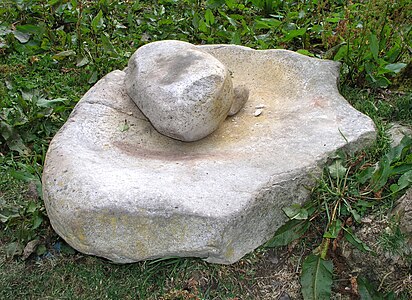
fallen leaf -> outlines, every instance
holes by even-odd
[[[39,240],[33,240],[29,242],[28,242],[23,251],[23,254],[22,259],[25,260],[35,251],[37,247],[40,242]]]
[[[351,275],[350,279],[351,287],[353,293],[357,295],[359,295],[358,290],[357,276],[352,277]]]

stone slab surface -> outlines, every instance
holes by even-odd
[[[51,142],[47,155],[43,176],[43,188],[45,204],[52,226],[71,246],[84,253],[100,256],[121,263],[172,256],[200,257],[209,262],[228,264],[233,263],[268,240],[286,220],[280,208],[305,201],[309,194],[307,186],[313,184],[328,156],[338,149],[357,150],[371,143],[375,138],[375,128],[371,119],[357,111],[339,94],[336,84],[339,74],[339,63],[310,58],[285,50],[272,50],[258,51],[239,46],[211,45],[199,47],[220,60],[231,72],[234,85],[245,86],[250,90],[249,99],[239,113],[226,119],[216,131],[200,141],[189,143],[181,142],[159,134],[152,126],[125,92],[123,71],[115,71],[108,74],[86,93],[77,105],[68,120]]]

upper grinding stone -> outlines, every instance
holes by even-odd
[[[134,53],[129,62],[126,72],[125,83],[126,91],[131,98],[159,132],[169,137],[188,142],[202,139],[217,129],[227,116],[233,102],[234,95],[232,83],[228,69],[215,57],[189,43],[169,40],[151,43],[141,47]]]

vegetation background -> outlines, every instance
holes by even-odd
[[[387,0],[355,1],[333,0],[270,1],[264,0],[160,0],[156,1],[72,0],[1,0],[0,8],[0,299],[119,299],[290,299],[328,299],[332,297],[339,299],[412,299],[411,254],[407,246],[407,236],[399,230],[399,220],[388,217],[396,201],[411,184],[412,178],[411,140],[406,137],[398,148],[390,148],[387,131],[392,121],[412,126],[412,32],[412,1]],[[291,220],[269,243],[232,266],[209,265],[197,259],[170,259],[119,266],[97,258],[82,256],[59,239],[50,227],[42,200],[41,177],[45,154],[50,141],[81,97],[98,79],[114,69],[123,69],[132,53],[140,46],[153,40],[176,39],[198,44],[225,43],[244,45],[256,49],[282,48],[292,50],[308,56],[339,61],[342,65],[339,86],[342,93],[355,107],[368,115],[375,121],[379,134],[376,144],[369,149],[351,156],[341,153],[334,157],[313,192],[313,199],[303,207],[294,207],[284,210]],[[373,276],[362,269],[356,275],[352,274],[339,251],[345,241],[379,259],[379,253],[394,253],[407,264],[392,280],[385,274]],[[384,226],[374,234],[380,242],[374,247],[359,239],[355,232],[364,225],[364,218],[371,218]],[[321,276],[312,276],[316,270]]]

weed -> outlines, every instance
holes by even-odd
[[[388,225],[384,231],[378,239],[378,244],[381,249],[386,252],[393,256],[399,257],[400,259],[404,259],[410,264],[412,264],[412,252],[408,243],[407,235],[401,231],[399,221],[400,220],[393,216]]]
[[[361,153],[359,157],[348,157],[343,153],[338,153],[331,164],[326,168],[317,186],[312,192],[312,200],[302,206],[296,205],[283,210],[290,220],[277,231],[273,239],[266,244],[267,247],[283,246],[303,236],[311,226],[320,227],[325,229],[318,229],[322,234],[322,239],[319,245],[303,260],[301,277],[302,291],[305,299],[326,299],[330,297],[333,280],[333,261],[329,259],[331,252],[338,250],[340,241],[344,239],[358,249],[365,252],[372,252],[371,248],[356,236],[352,227],[361,222],[362,217],[374,207],[384,205],[385,199],[390,199],[401,191],[412,185],[412,138],[405,136],[397,147],[392,148],[385,154],[381,158],[377,164],[364,163],[364,157]],[[404,256],[410,256],[409,252],[405,253],[405,238],[396,224],[392,224],[380,238],[381,247],[391,248],[391,252],[400,252]],[[357,289],[354,293],[358,293]]]

